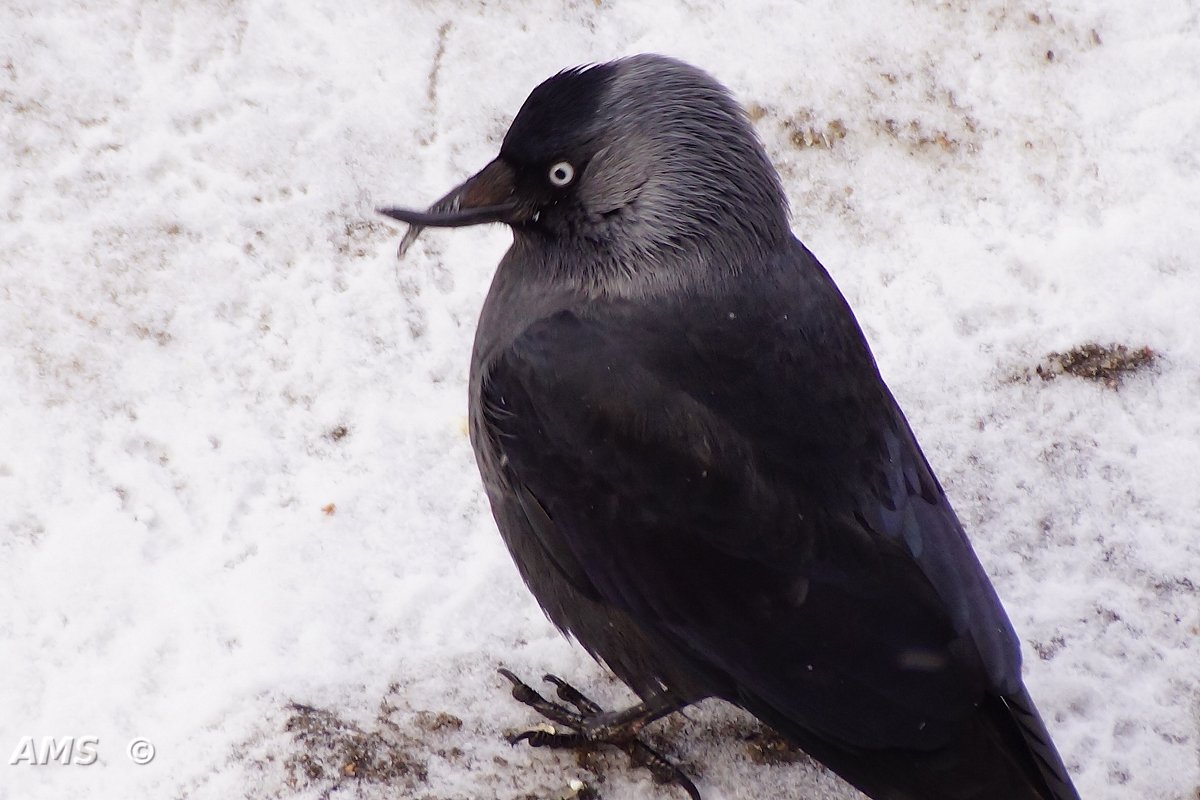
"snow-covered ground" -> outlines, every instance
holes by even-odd
[[[487,162],[528,90],[561,67],[649,50],[680,56],[718,75],[749,108],[791,195],[794,227],[840,282],[1023,637],[1028,682],[1085,797],[1195,800],[1200,787],[1200,12],[1191,0],[787,2],[276,2],[6,2],[0,10],[0,745],[0,798],[562,798],[576,777],[611,797],[676,797],[612,754],[589,759],[507,746],[501,734],[534,722],[494,670],[501,663],[531,678],[553,669],[615,705],[630,696],[548,625],[518,579],[489,518],[464,430],[466,366],[476,313],[509,234],[501,228],[428,233],[402,263],[393,258],[400,231],[371,213],[378,204],[423,205]],[[807,761],[781,758],[748,718],[712,702],[657,728],[657,742],[696,776],[706,798],[849,798],[857,795]],[[1067,375],[1042,381],[1034,369],[1087,342],[1152,348],[1157,360],[1117,385]],[[9,765],[30,739],[96,736],[96,764]],[[135,766],[125,748],[137,736],[157,747],[151,764]]]

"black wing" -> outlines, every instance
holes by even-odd
[[[803,271],[780,268],[777,286],[758,286],[744,298],[689,298],[687,302],[654,307],[623,301],[589,304],[584,311],[564,311],[532,324],[485,372],[482,390],[487,433],[501,454],[508,483],[536,509],[573,582],[635,620],[642,629],[706,671],[725,677],[712,691],[744,705],[789,733],[861,787],[873,784],[839,765],[838,753],[867,749],[934,752],[959,739],[989,697],[1022,696],[1018,647],[1010,624],[902,415],[881,380],[853,317],[815,259]]]

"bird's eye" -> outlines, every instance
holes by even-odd
[[[559,188],[564,187],[571,183],[574,177],[575,173],[574,167],[568,161],[560,161],[551,166],[548,175],[549,180],[552,185]]]

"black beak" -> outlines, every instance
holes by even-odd
[[[533,210],[528,204],[519,202],[515,195],[515,172],[505,161],[497,158],[424,211],[398,208],[378,208],[377,212],[410,225],[399,247],[398,257],[402,257],[424,227],[457,227],[495,222],[514,224],[526,221],[532,216]]]

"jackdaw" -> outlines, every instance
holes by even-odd
[[[517,737],[545,747],[612,742],[697,798],[693,783],[636,737],[645,724],[705,698],[719,698],[748,710],[872,798],[916,800],[1077,800],[1078,794],[1022,681],[1018,639],[913,433],[881,376],[855,317],[824,267],[791,232],[781,182],[742,110],[719,83],[695,67],[662,56],[644,55],[560,72],[534,89],[514,119],[496,159],[425,211],[380,209],[409,226],[405,248],[423,227],[504,222],[514,233],[481,312],[470,369],[470,436],[496,522],[522,577],[550,619],[636,692],[643,701],[626,711],[606,712],[561,679],[549,675],[562,702],[548,701],[506,669],[515,695],[559,726]]]

